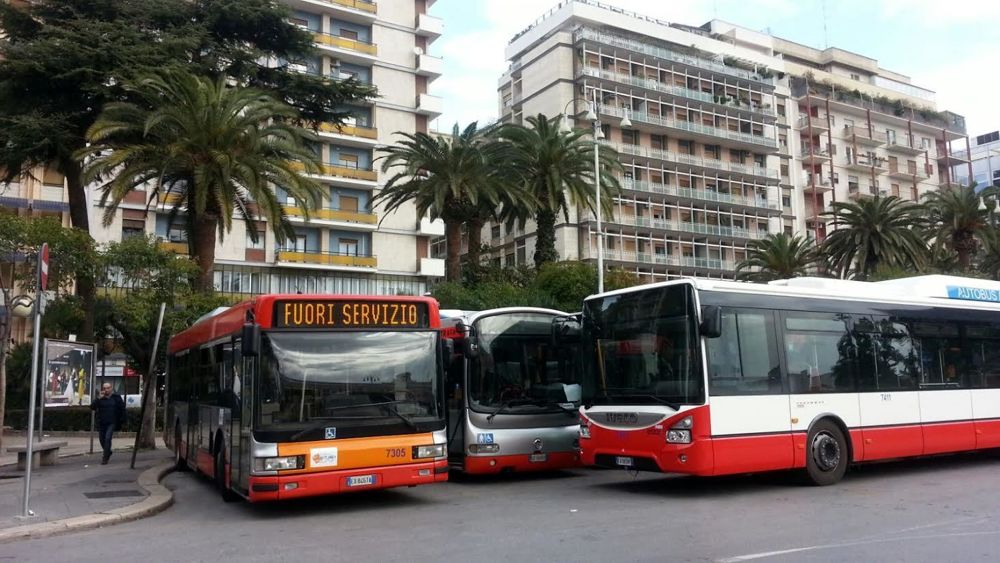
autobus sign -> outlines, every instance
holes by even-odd
[[[966,300],[987,302],[1000,303],[1000,290],[960,286],[947,286],[947,294],[949,299]]]

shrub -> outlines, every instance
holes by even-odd
[[[73,406],[71,407],[58,407],[46,408],[44,414],[44,431],[64,432],[75,431],[89,431],[91,422],[91,409],[87,406]],[[4,424],[15,430],[27,430],[27,409],[7,409]],[[141,408],[130,408],[126,410],[127,416],[126,426],[121,430],[132,432],[136,431],[139,427]],[[159,432],[163,413],[162,408],[158,408],[156,419],[157,429]]]

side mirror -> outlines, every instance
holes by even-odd
[[[574,315],[568,316],[561,316],[553,318],[551,326],[551,332],[552,344],[557,347],[561,345],[580,342],[581,336],[581,324],[578,316]]]
[[[722,316],[721,307],[712,305],[702,307],[702,318],[700,326],[700,333],[707,338],[717,338],[721,336],[722,328]]]
[[[475,329],[470,325],[460,322],[456,324],[456,328],[461,335],[461,353],[468,358],[474,358],[479,356],[479,347]]]
[[[450,364],[453,358],[455,353],[455,349],[454,340],[445,337],[442,341],[442,352],[443,356],[442,361],[442,365],[446,366]]]
[[[247,323],[242,326],[241,341],[241,353],[243,357],[254,357],[259,354],[260,326],[254,323]]]

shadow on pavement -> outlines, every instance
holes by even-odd
[[[524,472],[505,472],[494,474],[476,475],[453,471],[449,475],[449,483],[457,485],[467,485],[471,486],[488,485],[500,483],[533,482],[555,481],[585,476],[578,471],[568,470],[554,470],[552,471]]]

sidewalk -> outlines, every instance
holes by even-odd
[[[59,458],[72,457],[90,453],[90,440],[89,433],[81,432],[64,433],[56,432],[47,432],[43,434],[43,441],[55,441],[66,442],[67,446],[60,448]],[[10,469],[3,466],[16,464],[18,454],[5,451],[7,447],[17,445],[25,445],[26,437],[24,432],[13,432],[9,431],[4,434],[4,448],[0,453],[0,474],[5,469]],[[113,445],[116,452],[128,450],[128,457],[135,440],[134,433],[115,433]],[[99,455],[102,449],[95,433],[93,444],[94,454],[97,458],[96,463],[100,462]],[[165,448],[162,437],[156,436],[157,448]],[[112,459],[121,455],[117,453]]]
[[[100,465],[100,448],[95,448],[95,454],[89,454],[89,438],[74,436],[54,438],[69,443],[56,465],[36,468],[32,472],[30,507],[36,515],[25,519],[21,518],[24,473],[16,469],[16,454],[3,453],[0,457],[0,543],[20,538],[44,536],[71,530],[104,526],[153,514],[165,508],[172,502],[172,493],[157,483],[172,465],[172,455],[158,439],[158,450],[138,452],[135,470],[129,468],[132,439],[115,439],[116,450],[108,465]],[[4,438],[9,446],[24,440],[9,436]]]

